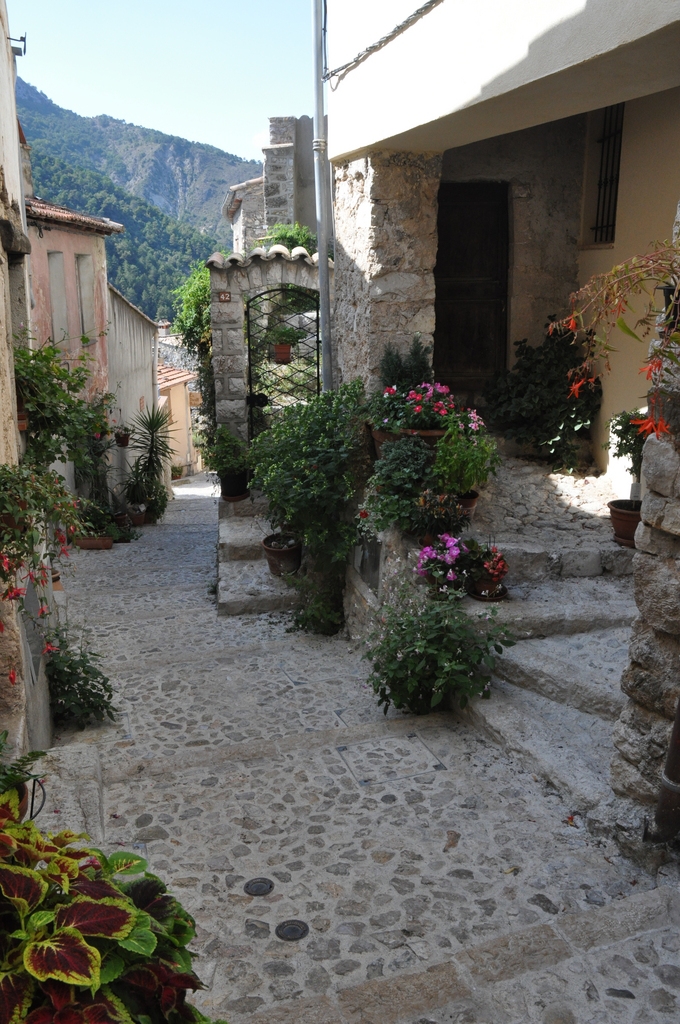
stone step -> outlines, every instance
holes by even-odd
[[[508,585],[546,581],[550,579],[597,577],[602,575],[621,576],[631,576],[634,550],[616,544],[613,539],[585,538],[574,541],[564,536],[539,535],[525,539],[514,534],[508,537],[496,536],[491,539],[503,553],[509,565]],[[481,542],[488,542],[489,537],[473,530],[470,535]]]
[[[468,597],[464,599],[463,606],[469,615],[477,615],[495,608],[495,621],[508,627],[516,639],[527,639],[561,635],[570,635],[598,630],[630,626],[637,614],[630,581],[625,578],[598,577],[578,580],[557,580],[542,583],[534,587],[509,585],[509,596],[501,602],[485,604]]]
[[[612,742],[612,724],[596,716],[557,703],[547,698],[494,678],[490,700],[473,700],[466,713],[472,725],[482,731],[508,751],[518,756],[528,769],[554,786],[571,812],[583,813],[610,797],[609,766],[614,750]]]
[[[620,687],[620,679],[628,659],[629,629],[624,627],[619,629],[595,630],[587,633],[524,641],[506,650],[498,661],[496,672],[497,677],[516,686],[533,691],[555,702],[610,720],[617,719],[627,700]]]
[[[220,562],[241,561],[254,561],[264,558],[264,554],[261,543],[264,537],[272,532],[270,527],[266,520],[258,516],[256,517],[232,518],[220,519],[219,524],[218,557]]]
[[[220,561],[218,583],[218,614],[233,616],[292,610],[298,603],[298,593],[281,578],[272,575],[265,560],[256,560]]]

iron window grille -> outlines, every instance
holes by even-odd
[[[592,229],[594,234],[594,243],[612,243],[615,237],[616,215],[619,183],[624,107],[624,102],[605,108],[602,134],[598,141],[600,147],[600,163],[596,217],[596,223]]]

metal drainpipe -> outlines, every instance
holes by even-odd
[[[331,338],[330,297],[330,286],[328,260],[329,237],[329,174],[324,106],[323,14],[324,0],[312,0],[313,43],[314,47],[314,137],[313,141],[317,224],[317,234],[321,337],[322,341],[322,382],[324,391],[333,389],[333,372]]]
[[[645,839],[654,842],[668,842],[680,834],[680,699],[679,699],[669,748],[661,781],[661,788],[653,826],[645,828]]]

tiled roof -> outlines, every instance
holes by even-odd
[[[180,384],[187,383],[196,379],[198,375],[191,371],[182,369],[163,363],[159,363],[157,376],[159,389],[163,389],[170,388]]]
[[[216,251],[206,262],[206,266],[222,269],[230,265],[234,265],[243,267],[248,266],[256,259],[264,261],[270,261],[280,256],[290,262],[302,259],[310,265],[318,265],[318,253],[314,253],[312,257],[304,247],[299,246],[290,251],[284,245],[275,244],[268,251],[262,247],[258,247],[249,252],[247,256],[237,253],[233,253],[226,257]],[[329,266],[334,267],[333,261],[329,259]]]
[[[27,221],[50,222],[78,228],[82,230],[105,235],[124,232],[124,226],[106,218],[100,218],[74,211],[66,207],[48,202],[38,197],[27,197],[25,201]]]

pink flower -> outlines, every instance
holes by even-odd
[[[418,413],[422,412],[422,406],[420,405],[416,405],[414,408],[414,412]]]

